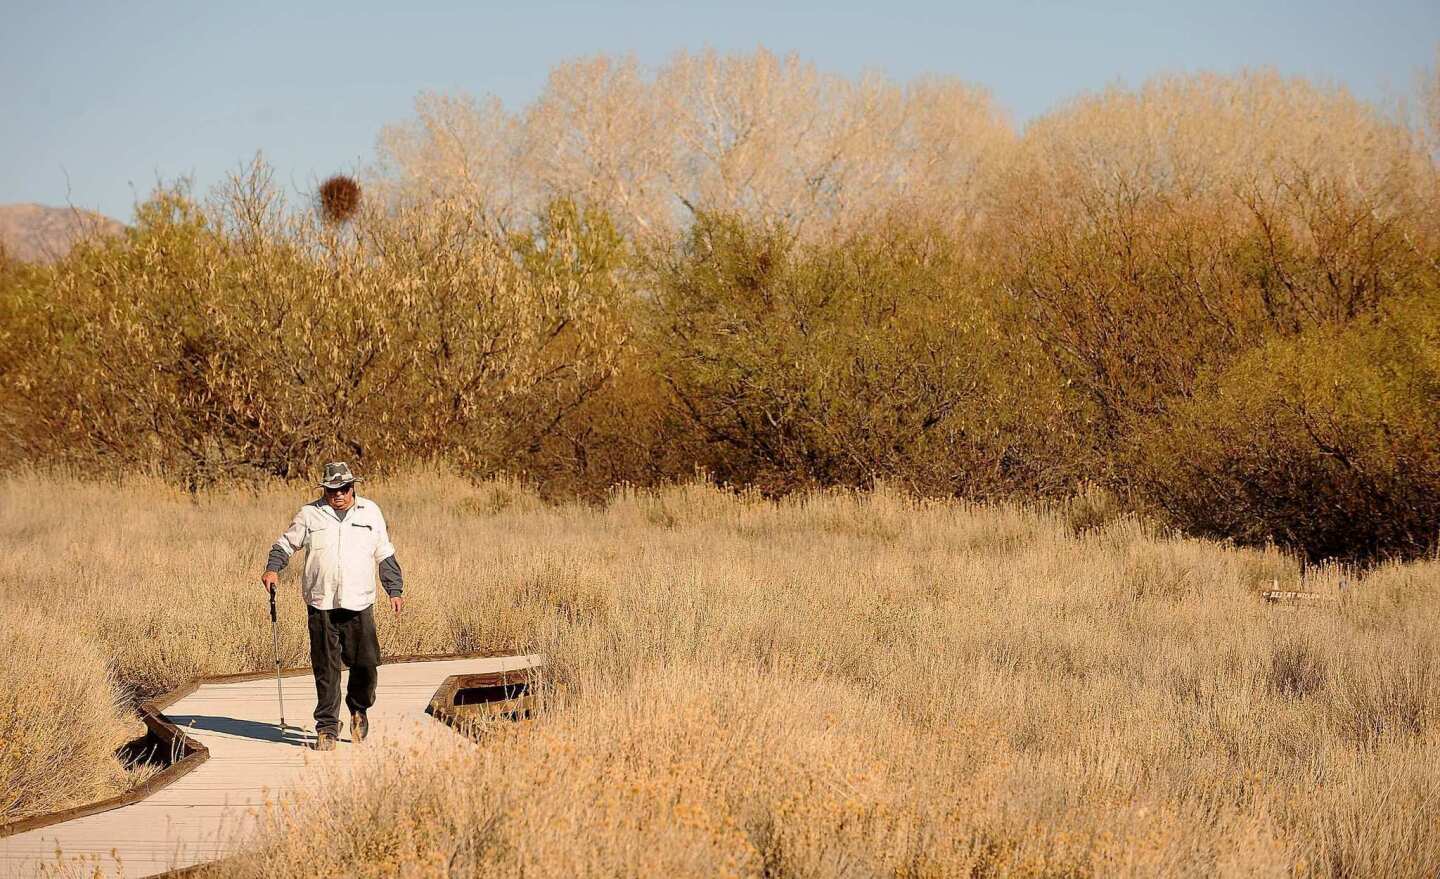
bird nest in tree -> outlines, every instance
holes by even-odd
[[[352,218],[358,211],[361,199],[361,188],[358,182],[349,176],[337,175],[331,177],[322,183],[319,189],[319,197],[321,212],[327,221],[338,223],[344,222]]]

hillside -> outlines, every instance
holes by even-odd
[[[95,228],[105,234],[114,234],[123,229],[125,224],[96,212],[66,207],[52,207],[30,203],[0,205],[0,245],[10,257],[24,261],[47,262],[62,257],[80,236]]]

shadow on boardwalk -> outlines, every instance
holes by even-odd
[[[208,732],[265,742],[287,744],[298,747],[310,747],[313,743],[313,736],[308,732],[289,725],[282,731],[277,724],[229,717],[206,715],[172,715],[169,719],[184,731]]]

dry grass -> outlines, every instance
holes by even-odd
[[[1299,568],[1284,556],[1156,535],[1129,518],[950,504],[917,504],[893,494],[813,495],[776,505],[695,485],[654,494],[618,493],[604,510],[542,506],[515,484],[468,485],[430,472],[366,486],[387,512],[409,583],[407,616],[379,618],[384,649],[400,653],[514,646],[545,651],[554,676],[548,710],[534,724],[494,730],[479,750],[459,740],[442,753],[381,753],[360,782],[279,807],[260,853],[223,867],[234,876],[286,876],[305,871],[347,875],[502,875],[1433,876],[1440,867],[1440,671],[1431,655],[1440,632],[1435,563],[1379,568],[1329,608],[1272,609],[1257,597],[1275,579],[1294,585]],[[42,627],[57,619],[109,657],[122,686],[149,693],[198,674],[266,668],[270,637],[258,575],[268,546],[306,492],[297,486],[188,495],[137,479],[112,487],[28,476],[0,483],[0,594],[6,620]],[[304,662],[303,616],[291,589],[281,638],[290,662]],[[1339,571],[1312,575],[1305,588],[1336,593]],[[87,734],[103,736],[105,721],[86,721]]]
[[[114,758],[115,750],[144,729],[124,711],[108,672],[105,655],[64,622],[78,611],[57,606],[54,613],[32,614],[9,606],[0,617],[0,740],[0,823],[107,797],[123,790],[132,780]],[[8,605],[12,590],[7,589],[4,597]]]

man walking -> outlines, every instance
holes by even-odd
[[[351,738],[358,744],[369,734],[367,711],[375,702],[379,648],[373,616],[377,574],[397,615],[404,608],[402,574],[379,506],[355,492],[356,477],[345,462],[333,462],[324,466],[323,496],[299,509],[291,524],[272,547],[261,584],[272,591],[278,583],[278,575],[298,549],[307,549],[301,591],[306,604],[311,658],[317,693],[315,749],[334,750],[339,735],[340,663],[351,669],[344,701],[351,714]]]

